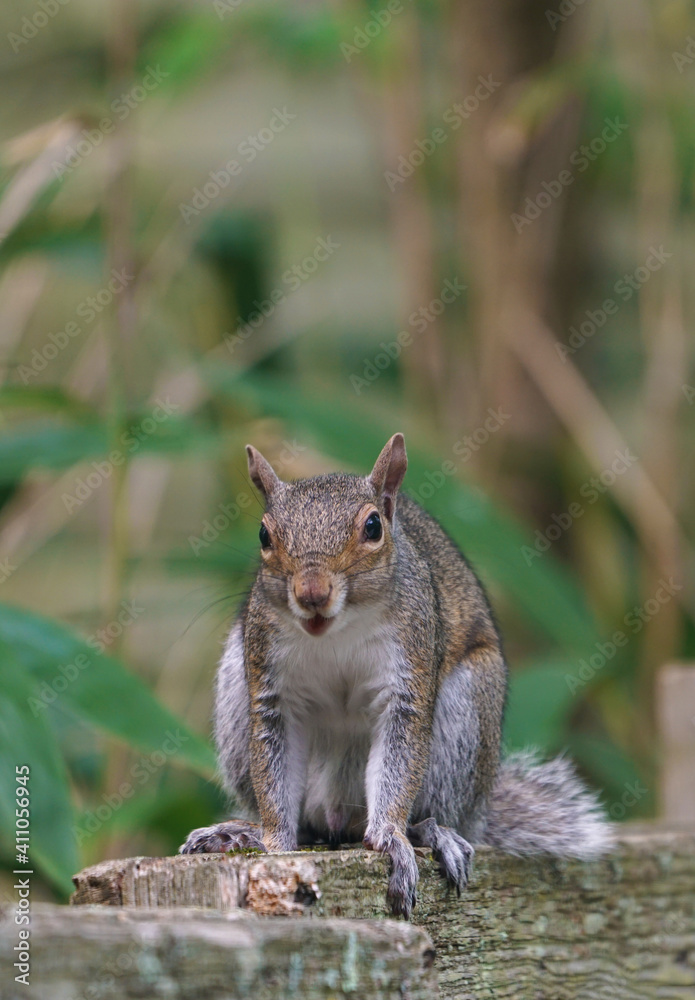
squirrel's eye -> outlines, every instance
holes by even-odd
[[[259,537],[261,544],[262,548],[268,548],[271,544],[270,535],[267,528],[265,524],[261,524],[259,532]]]
[[[382,535],[382,527],[379,514],[375,512],[370,515],[367,519],[364,526],[364,534],[366,539],[374,541],[379,540]]]

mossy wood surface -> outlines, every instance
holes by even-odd
[[[520,860],[480,848],[469,888],[460,899],[446,888],[429,853],[419,850],[420,882],[414,921],[425,929],[437,947],[435,963],[441,995],[459,1000],[629,1000],[693,1000],[695,996],[695,832],[651,829],[625,833],[613,855],[599,862],[585,863],[544,858]],[[106,862],[77,875],[73,902],[135,906],[197,906],[231,909],[243,907],[258,914],[309,917],[295,922],[309,943],[322,927],[322,918],[385,918],[388,914],[385,898],[388,862],[377,854],[356,849],[340,851],[316,851],[282,855],[198,856]]]
[[[401,922],[330,919],[313,922],[310,928],[303,920],[266,919],[245,911],[222,913],[217,911],[91,907],[78,909],[39,903],[32,912],[30,986],[15,983],[13,945],[16,941],[13,909],[9,905],[0,909],[0,996],[5,1000],[195,1000],[331,1000],[342,996],[363,1000],[430,1000],[437,996],[432,944],[422,929]]]

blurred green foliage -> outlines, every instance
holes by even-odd
[[[693,609],[690,585],[637,629],[627,627],[630,610],[647,607],[664,574],[686,582],[692,565],[691,467],[682,461],[694,445],[685,325],[692,285],[685,247],[692,225],[695,140],[690,64],[677,64],[695,24],[687,4],[651,2],[640,15],[596,1],[553,28],[543,4],[513,14],[496,4],[497,31],[485,32],[485,7],[410,3],[376,31],[371,5],[298,6],[272,2],[88,3],[72,0],[47,27],[24,39],[25,4],[11,3],[2,11],[4,106],[0,113],[4,175],[0,185],[0,354],[4,375],[0,393],[0,835],[5,866],[12,866],[14,764],[32,766],[32,855],[54,891],[66,892],[73,870],[106,854],[173,852],[189,829],[224,813],[207,739],[213,672],[225,626],[253,578],[258,512],[244,468],[243,443],[252,438],[288,478],[338,468],[365,472],[395,429],[406,431],[410,463],[405,488],[422,498],[480,572],[498,610],[513,670],[506,742],[572,753],[611,806],[637,777],[649,790],[630,816],[653,812],[657,798],[653,676],[665,659],[694,655]],[[596,410],[608,413],[674,516],[658,521],[640,484],[631,498],[612,483],[587,502],[583,486],[606,471]],[[480,73],[500,79],[499,90],[391,191],[384,178],[440,125],[445,108],[471,94]],[[510,218],[553,186],[574,152],[600,135],[606,119],[623,118],[630,126],[518,233]],[[662,243],[675,257],[600,322],[595,318],[620,281]],[[525,350],[525,316],[535,310],[569,352]],[[460,461],[451,448],[501,407],[511,418]],[[418,325],[448,278],[467,284],[466,295]],[[152,66],[163,76],[152,92],[136,89]],[[118,294],[107,291],[113,271],[133,275]],[[564,512],[581,500],[582,514],[558,531]],[[124,625],[119,618],[128,600],[144,609]],[[322,260],[316,242],[333,238],[339,249]],[[278,111],[295,116],[281,131],[268,126]],[[56,690],[78,656],[89,664]],[[414,344],[387,355],[401,329]],[[127,115],[113,109],[121,94],[132,94]],[[169,752],[172,731],[186,737]]]

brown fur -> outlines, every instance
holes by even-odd
[[[368,478],[336,474],[288,483],[280,481],[265,458],[248,445],[250,477],[266,499],[260,569],[240,618],[244,672],[241,678],[239,627],[232,632],[218,680],[216,729],[222,764],[238,797],[260,815],[262,830],[241,828],[237,821],[193,833],[182,850],[221,849],[216,845],[246,841],[285,851],[316,836],[361,837],[367,846],[387,853],[393,862],[389,893],[395,913],[409,914],[414,903],[417,869],[411,844],[430,845],[457,889],[464,887],[473,853],[468,839],[484,838],[517,851],[546,843],[567,853],[592,852],[604,841],[595,804],[577,782],[568,782],[568,794],[551,815],[565,822],[565,829],[549,836],[534,811],[534,801],[557,796],[558,783],[570,772],[561,764],[536,766],[518,761],[500,771],[500,748],[507,676],[501,641],[485,593],[470,566],[436,521],[411,499],[397,496],[407,466],[404,441],[398,433],[387,443]],[[382,533],[376,540],[365,533],[365,522],[378,513]],[[524,804],[529,836],[514,826]],[[574,846],[577,833],[587,836],[587,844]]]

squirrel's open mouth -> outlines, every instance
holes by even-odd
[[[332,621],[332,618],[327,618],[317,613],[315,616],[309,619],[302,619],[302,625],[306,632],[313,636],[319,636],[325,633]]]

